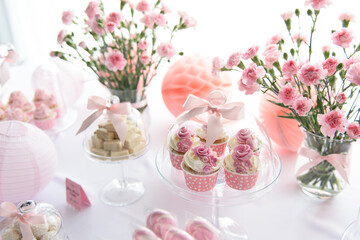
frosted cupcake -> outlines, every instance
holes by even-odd
[[[5,111],[0,108],[0,121],[3,120],[5,120],[6,116]]]
[[[51,94],[46,101],[46,105],[51,109],[56,112],[57,116],[55,117],[60,118],[62,114],[62,111],[59,105],[56,97],[52,94]]]
[[[170,159],[172,164],[176,169],[181,170],[181,164],[183,160],[184,155],[192,146],[196,146],[200,144],[200,139],[197,137],[195,135],[190,129],[184,126],[180,128],[179,128],[177,132],[170,138],[169,143],[169,147]]]
[[[33,100],[35,107],[39,107],[41,104],[45,104],[47,99],[49,98],[49,96],[47,92],[45,91],[47,90],[41,89],[36,89],[34,94],[34,98]]]
[[[224,169],[225,173],[225,177],[227,185],[234,189],[241,190],[246,190],[250,189],[255,186],[258,177],[259,171],[258,172],[259,166],[259,157],[256,155],[254,153],[249,145],[237,145],[230,153],[230,154],[225,157],[223,164]]]
[[[6,111],[8,108],[8,106],[3,104],[2,103],[1,101],[0,104],[0,109],[4,111]]]
[[[240,130],[232,137],[231,137],[228,143],[228,146],[230,150],[234,149],[236,146],[245,144],[250,146],[250,147],[256,155],[260,155],[257,153],[259,153],[262,146],[262,142],[261,141],[256,135],[252,133],[250,129],[246,128]]]
[[[222,133],[215,141],[210,147],[216,152],[218,157],[220,157],[224,154],[226,149],[227,143],[229,137],[228,134],[224,131],[222,131]],[[207,125],[202,125],[201,127],[196,130],[196,134],[200,139],[201,142],[206,143],[207,129]]]
[[[15,120],[24,122],[28,122],[30,121],[30,117],[25,113],[23,111],[21,108],[14,108],[7,112],[6,117],[9,120]]]
[[[48,108],[45,104],[41,104],[35,111],[33,120],[35,125],[41,129],[44,130],[48,130],[54,127],[56,123],[56,112],[55,112]]]
[[[184,159],[181,165],[182,169],[184,173],[185,180],[187,187],[194,191],[201,192],[210,190],[214,188],[216,184],[217,176],[220,169],[220,161],[217,157],[217,153],[210,148],[206,148],[206,145],[201,145],[192,148],[184,154]]]
[[[29,116],[31,117],[33,114],[35,109],[33,105],[26,99],[22,92],[18,91],[15,91],[11,93],[9,99],[9,105],[11,109],[19,108]]]

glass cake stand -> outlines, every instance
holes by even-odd
[[[270,191],[278,180],[281,170],[281,161],[278,155],[272,147],[271,142],[262,126],[260,122],[256,120],[253,121],[250,119],[241,122],[240,126],[252,129],[257,128],[257,133],[261,138],[264,143],[259,157],[261,164],[259,171],[259,175],[255,186],[248,190],[236,190],[231,188],[226,184],[224,170],[220,169],[216,185],[212,190],[204,192],[198,192],[190,190],[186,185],[182,170],[178,170],[173,167],[171,163],[168,147],[164,145],[159,151],[155,160],[156,168],[162,179],[172,192],[187,200],[212,206],[212,223],[221,230],[222,234],[233,239],[248,239],[247,235],[243,229],[239,226],[230,218],[219,218],[219,208],[222,206],[232,206],[242,204],[256,199],[262,196],[266,193]],[[239,125],[231,123],[228,127],[230,136],[234,134],[233,129],[239,129]],[[170,129],[168,138],[175,132]],[[193,123],[184,124],[191,128]],[[226,156],[229,152],[228,148],[223,156]]]
[[[119,177],[112,180],[103,187],[100,192],[100,197],[101,201],[108,205],[116,207],[120,207],[129,205],[141,199],[145,192],[145,189],[143,184],[140,180],[132,178],[125,177],[124,166],[125,162],[129,160],[133,160],[137,159],[141,157],[147,152],[150,140],[148,135],[147,140],[145,147],[136,152],[125,156],[111,157],[106,157],[92,153],[89,148],[89,144],[86,138],[83,142],[83,147],[88,158],[98,163],[104,164],[115,165],[119,168]]]

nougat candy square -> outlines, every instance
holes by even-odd
[[[121,142],[119,141],[121,140],[112,140],[108,141],[104,141],[104,150],[115,151],[120,151],[122,148],[123,147]]]
[[[104,140],[101,139],[97,137],[98,136],[94,134],[91,138],[92,146],[99,149],[103,149],[104,145]]]
[[[103,149],[94,148],[94,147],[90,149],[91,152],[98,155],[106,157],[109,156],[110,152]]]
[[[113,140],[115,135],[115,133],[113,132],[109,132],[107,129],[103,128],[98,128],[96,132],[97,137],[103,140]]]
[[[124,156],[129,155],[129,151],[127,149],[123,149],[119,151],[111,151],[110,154],[112,157],[115,156]]]

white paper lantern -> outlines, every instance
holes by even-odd
[[[49,137],[43,131],[32,125],[17,121],[2,121],[0,124],[0,202],[5,201],[17,202],[31,198],[40,191],[51,181],[57,166],[57,154],[54,145]]]

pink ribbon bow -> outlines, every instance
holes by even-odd
[[[184,104],[183,107],[186,111],[179,116],[178,117],[175,122],[177,124],[184,122],[196,116],[209,111],[209,112],[213,114],[209,116],[207,124],[207,128],[206,147],[209,147],[221,135],[223,131],[223,127],[222,122],[220,118],[221,116],[229,120],[240,120],[244,118],[244,104],[240,102],[234,102],[226,104],[226,97],[223,92],[216,90],[210,93],[208,97],[208,101],[206,100],[190,94]]]
[[[299,154],[313,160],[299,168],[296,174],[297,176],[309,169],[315,166],[324,160],[327,160],[339,173],[344,180],[348,183],[349,183],[347,173],[344,167],[348,166],[348,155],[346,154],[331,154],[323,156],[318,153],[314,150],[307,148],[301,148],[299,152]]]
[[[19,220],[19,226],[21,231],[22,237],[22,239],[26,240],[30,240],[34,239],[34,237],[29,224],[44,224],[46,221],[45,216],[40,214],[27,213],[23,213],[19,212],[15,205],[13,203],[9,202],[3,202],[0,206],[0,215],[1,217],[5,217],[5,219],[0,222],[0,231],[17,220]]]
[[[83,122],[81,126],[76,135],[80,133],[89,127],[97,118],[101,116],[101,115],[106,108],[107,114],[117,133],[122,144],[125,140],[127,132],[127,128],[126,124],[123,120],[119,115],[129,115],[131,106],[129,102],[113,103],[109,107],[106,100],[100,97],[96,96],[91,96],[88,100],[87,108],[91,110],[98,110],[93,113],[86,119]]]

